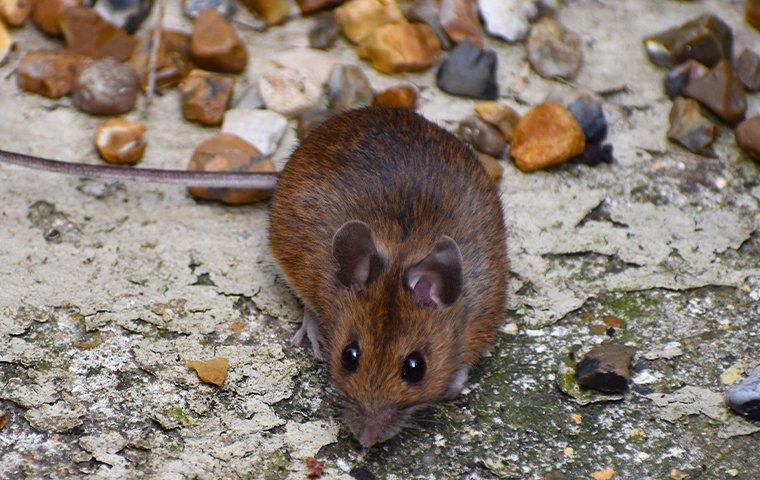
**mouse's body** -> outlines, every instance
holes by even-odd
[[[329,362],[332,380],[345,397],[348,423],[361,443],[368,447],[397,433],[415,408],[460,392],[469,369],[493,337],[504,315],[507,265],[503,214],[497,190],[473,153],[449,133],[416,114],[405,109],[369,108],[350,112],[322,123],[301,143],[281,173],[271,211],[270,248],[285,277],[305,305],[303,332],[308,332],[316,352]]]

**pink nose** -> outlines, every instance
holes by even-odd
[[[384,407],[373,415],[368,415],[360,421],[360,427],[358,436],[358,440],[363,447],[368,448],[378,443],[384,439],[382,435],[389,425],[388,424],[393,412],[390,407]]]

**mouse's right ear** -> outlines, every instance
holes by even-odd
[[[383,261],[374,243],[369,225],[361,221],[354,220],[344,223],[333,237],[333,255],[338,264],[337,276],[342,285],[356,291],[362,290],[375,279],[383,267]]]

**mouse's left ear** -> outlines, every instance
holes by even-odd
[[[463,281],[462,276],[462,260],[460,250],[455,241],[450,237],[443,235],[438,238],[432,252],[417,264],[409,268],[405,275],[405,281],[407,286],[412,292],[415,302],[421,306],[436,306],[440,307],[449,305],[455,302],[461,293]]]
[[[374,243],[371,230],[368,224],[357,220],[353,220],[343,224],[333,237],[333,255],[338,264],[337,277],[344,286],[356,291],[362,290],[377,277],[383,267],[383,261]]]

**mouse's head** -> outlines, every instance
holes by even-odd
[[[387,258],[390,254],[376,244],[369,226],[363,222],[351,221],[341,227],[333,238],[333,255],[337,265],[337,276],[342,288],[330,335],[327,339],[331,379],[344,396],[346,421],[357,439],[365,447],[387,440],[399,431],[410,421],[412,412],[435,401],[448,397],[460,390],[466,378],[466,367],[463,362],[462,330],[466,324],[462,306],[457,304],[463,288],[461,254],[455,241],[446,235],[438,236],[426,251],[403,258]]]

